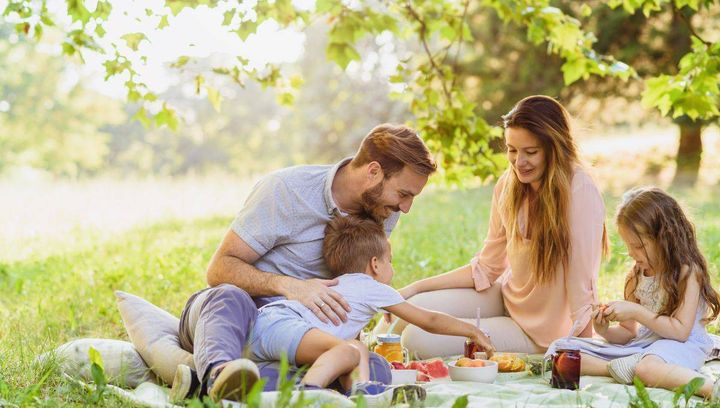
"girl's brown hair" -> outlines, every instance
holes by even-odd
[[[567,269],[571,250],[570,229],[568,217],[571,184],[575,167],[581,165],[577,147],[571,134],[569,114],[563,106],[551,97],[537,95],[524,98],[508,113],[502,117],[504,128],[522,128],[533,134],[538,140],[545,154],[546,166],[537,195],[537,199],[531,202],[528,215],[533,218],[533,225],[530,231],[530,252],[534,281],[539,284],[551,282],[555,276],[558,264]],[[518,223],[518,215],[524,202],[531,195],[532,187],[520,181],[514,171],[510,170],[502,196],[503,206],[507,212],[508,223],[511,227],[511,235],[513,240],[522,240],[522,235]],[[602,251],[607,253],[607,234],[603,225]]]
[[[623,195],[623,199],[618,208],[616,219],[617,225],[621,226],[637,236],[644,248],[646,242],[653,241],[656,247],[657,259],[647,261],[657,263],[650,266],[658,273],[661,288],[667,294],[666,302],[658,315],[672,316],[683,302],[687,281],[690,276],[695,276],[700,284],[702,297],[709,309],[707,321],[715,320],[720,312],[720,298],[711,284],[706,260],[698,247],[694,225],[687,217],[676,200],[661,189],[654,187],[638,187],[630,190]],[[637,284],[641,270],[635,268],[628,276],[625,286],[625,298],[630,300]],[[684,264],[689,267],[689,273],[682,274]]]

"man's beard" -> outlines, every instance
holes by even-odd
[[[376,186],[362,193],[361,198],[362,213],[358,215],[371,218],[378,222],[383,222],[391,213],[387,210],[400,211],[399,207],[392,207],[383,205],[380,200],[381,199],[384,187],[384,179]]]

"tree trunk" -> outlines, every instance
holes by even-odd
[[[677,163],[676,173],[672,182],[673,186],[689,186],[694,185],[698,178],[699,169],[701,160],[702,148],[702,142],[701,138],[702,130],[702,125],[699,123],[680,123],[680,140],[676,158],[676,165]]]

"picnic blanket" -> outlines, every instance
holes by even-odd
[[[595,408],[614,407],[627,407],[631,397],[635,395],[634,387],[617,384],[609,377],[582,376],[580,382],[580,390],[576,391],[552,389],[545,379],[526,373],[500,373],[494,384],[440,380],[422,384],[427,392],[425,407],[452,407],[456,399],[464,395],[468,395],[468,407],[546,407],[591,406]],[[174,407],[168,400],[168,388],[146,381],[131,391],[112,386],[109,390],[122,398],[137,405],[151,407]],[[352,407],[356,405],[350,400],[335,392],[314,390],[305,392],[305,399],[310,402],[306,405],[320,407],[326,404],[337,407]],[[648,388],[649,397],[661,407],[672,407],[673,392],[662,389]],[[712,378],[720,377],[720,361],[714,361],[705,365],[701,371]],[[279,392],[265,392],[262,396],[262,407],[274,407],[279,396]],[[243,404],[233,403],[229,406],[243,407]],[[694,402],[700,402],[701,398],[693,397]],[[297,398],[300,394],[296,392],[293,398]]]

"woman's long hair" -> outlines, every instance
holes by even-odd
[[[529,235],[530,243],[530,255],[534,280],[538,284],[550,283],[555,277],[557,268],[560,264],[567,270],[571,248],[569,217],[570,190],[575,167],[581,165],[577,147],[571,134],[569,114],[563,106],[552,98],[545,96],[531,96],[523,99],[507,114],[503,116],[504,128],[521,128],[527,130],[537,138],[545,155],[546,166],[537,193],[537,199],[530,202],[529,214],[532,224]],[[515,172],[510,169],[503,193],[502,200],[510,228],[511,239],[520,241],[522,236],[518,222],[518,215],[525,200],[529,198],[532,191],[531,185],[523,183],[519,180]],[[607,236],[603,225],[603,252],[607,253]]]
[[[672,316],[683,302],[688,277],[694,276],[699,280],[701,297],[708,307],[707,321],[713,321],[720,313],[720,299],[717,292],[713,289],[708,272],[707,263],[698,246],[694,226],[675,199],[661,189],[654,187],[639,187],[630,190],[624,194],[616,216],[617,225],[636,235],[642,243],[647,257],[646,243],[651,242],[655,244],[657,259],[648,261],[656,272],[662,289],[667,297],[659,315]],[[636,268],[629,274],[625,287],[625,298],[630,299],[642,271]],[[683,275],[682,271],[684,264],[690,268],[689,272]]]

